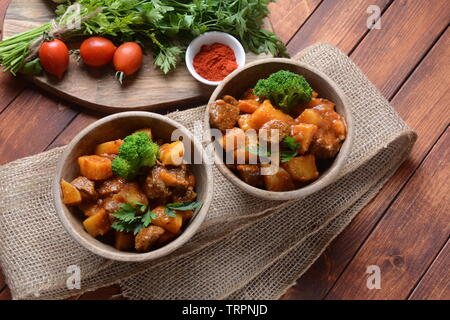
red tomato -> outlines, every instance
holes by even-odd
[[[57,39],[50,41],[46,41],[41,44],[39,51],[39,56],[40,62],[44,69],[49,73],[56,76],[59,80],[63,77],[64,73],[67,69],[69,64],[69,51],[65,43]]]
[[[143,54],[141,47],[137,43],[133,42],[126,42],[118,47],[114,55],[113,61],[116,71],[123,72],[126,76],[130,75],[134,73],[141,67]]]
[[[109,63],[112,59],[117,48],[110,40],[102,37],[95,36],[87,39],[83,41],[80,47],[80,54],[83,60],[87,65],[96,67],[103,66]]]

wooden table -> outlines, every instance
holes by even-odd
[[[411,155],[376,197],[359,214],[343,233],[337,237],[316,262],[283,297],[283,299],[450,299],[450,244],[449,240],[450,186],[450,132],[449,128],[450,110],[450,33],[448,26],[450,19],[449,0],[279,0],[276,4],[271,4],[270,20],[276,33],[288,44],[288,50],[292,54],[318,41],[332,43],[348,54],[389,101],[403,118],[418,133],[419,138]],[[82,128],[103,116],[59,100],[21,79],[12,77],[8,74],[0,74],[0,164],[65,144]],[[366,268],[370,265],[378,265],[381,269],[381,289],[369,290],[366,285],[367,275]],[[75,297],[77,299],[107,299],[121,291],[116,285]],[[366,22],[371,13],[367,12],[370,5],[379,6],[381,14],[381,29],[368,29]],[[4,279],[0,274],[0,299],[10,299],[10,294]],[[8,0],[0,0],[0,15],[4,15]]]

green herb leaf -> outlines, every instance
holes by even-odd
[[[267,157],[267,158],[271,156],[271,152],[267,150],[262,149],[258,144],[258,147],[253,146],[249,148],[250,147],[245,147],[245,151],[246,150],[255,155],[257,155],[261,157]]]
[[[281,162],[287,162],[298,155],[298,149],[300,148],[301,144],[294,138],[290,136],[286,136],[284,140],[283,141],[283,146],[290,150],[280,152],[280,156]]]
[[[284,140],[283,141],[283,145],[287,148],[293,151],[297,151],[300,147],[301,146],[299,142],[294,138],[290,136],[286,136]]]
[[[172,217],[176,217],[176,213],[173,209],[166,207],[164,210],[164,212],[167,216]]]
[[[203,204],[202,202],[198,201],[187,201],[189,202],[175,203],[167,204],[166,208],[174,209],[178,211],[185,211],[194,210],[197,208],[201,207]]]

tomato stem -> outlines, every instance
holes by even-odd
[[[117,71],[115,75],[116,78],[122,86],[123,83],[123,80],[125,76],[124,72],[120,71]]]

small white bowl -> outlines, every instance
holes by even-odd
[[[207,32],[199,36],[191,42],[187,49],[185,58],[187,67],[192,76],[199,81],[205,84],[212,86],[216,86],[222,82],[220,81],[211,81],[204,78],[199,75],[196,71],[193,65],[194,57],[198,54],[200,50],[203,45],[211,45],[215,43],[220,43],[229,46],[234,51],[236,58],[237,63],[239,68],[245,65],[245,61],[246,57],[244,48],[238,40],[234,37],[227,33],[212,31],[214,32]]]

